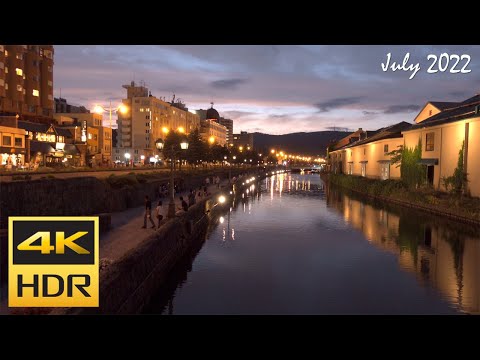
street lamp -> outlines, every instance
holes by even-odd
[[[141,155],[140,158],[142,162],[142,165],[146,165],[144,164],[145,156],[143,155]]]
[[[169,204],[167,218],[171,218],[175,217],[175,200],[174,177],[174,171],[175,153],[174,144],[171,145],[172,156],[171,160],[170,177],[170,200]],[[187,150],[189,144],[185,135],[180,142],[180,146],[182,150]],[[155,143],[156,149],[160,150],[164,149],[165,142],[161,139],[157,139]],[[168,128],[167,131],[168,133]]]
[[[120,105],[116,107],[112,107],[112,103],[110,100],[109,105],[109,107],[105,107],[101,105],[96,105],[93,110],[95,113],[100,114],[107,112],[109,113],[109,118],[110,128],[112,128],[112,112],[118,113],[125,114],[128,112],[128,107],[123,104],[120,104]]]
[[[124,156],[126,160],[126,161],[128,164],[131,156],[130,153],[125,153]]]

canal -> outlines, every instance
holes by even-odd
[[[156,292],[143,312],[161,314],[451,314],[480,312],[480,241],[477,229],[412,210],[374,202],[350,193],[324,185],[318,174],[290,174],[286,173],[266,178],[259,189],[252,189],[231,207],[231,211],[214,220],[206,235],[172,272],[167,283]]]

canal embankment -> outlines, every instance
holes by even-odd
[[[325,182],[380,201],[391,203],[419,210],[436,215],[448,218],[456,221],[473,225],[480,226],[480,199],[464,196],[454,195],[432,190],[428,188],[412,189],[406,186],[403,182],[396,180],[384,180],[384,181],[362,177],[340,174],[322,173],[321,178]]]
[[[112,259],[101,267],[100,278],[100,308],[80,308],[54,309],[51,314],[128,314],[140,312],[157,288],[167,281],[171,269],[195,247],[204,239],[211,224],[215,223],[215,219],[228,210],[232,201],[242,196],[243,190],[258,182],[266,176],[266,172],[262,171],[248,176],[237,182],[235,193],[231,194],[228,186],[223,186],[206,198],[189,208],[188,212],[182,212],[172,219],[166,220],[158,230],[149,232],[138,229],[136,236],[144,238],[118,258]],[[223,205],[219,201],[219,195],[223,195],[228,199]],[[254,176],[256,180],[245,181]]]

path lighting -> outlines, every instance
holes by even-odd
[[[223,224],[224,222],[224,218],[222,215],[219,219],[220,223]]]
[[[271,153],[274,154],[275,152],[275,150],[273,149],[271,149]]]
[[[112,103],[110,100],[109,105],[109,107],[105,107],[101,105],[95,105],[93,111],[94,112],[98,114],[102,114],[106,112],[110,113],[109,114],[109,118],[110,128],[112,128],[112,114],[113,112],[117,113],[126,114],[128,111],[128,107],[123,104],[120,104],[120,105],[116,107],[112,107]]]
[[[226,197],[224,195],[220,195],[222,196],[219,196],[218,201],[218,203],[222,204],[226,202]]]
[[[236,160],[236,156],[233,156],[233,160]]]

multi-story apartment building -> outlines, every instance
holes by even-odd
[[[226,135],[226,140],[227,144],[229,144],[233,143],[233,120],[220,117],[218,121],[221,125],[225,126],[227,130]]]
[[[215,120],[211,119],[206,119],[208,120],[201,121],[200,134],[203,140],[208,142],[210,144],[217,144],[223,146],[227,144],[226,136],[227,138],[227,128],[219,123]]]
[[[233,134],[233,146],[238,148],[241,147],[245,149],[253,149],[254,144],[253,141],[253,135],[254,134],[243,131],[242,131],[238,134]]]
[[[54,50],[52,45],[0,45],[0,115],[19,115],[20,120],[26,120],[40,122],[43,120],[47,122],[53,115],[54,106],[53,91],[53,58]]]
[[[160,155],[155,147],[156,140],[165,138],[168,133],[173,130],[182,133],[187,134],[200,126],[200,119],[197,115],[188,111],[184,104],[179,101],[168,102],[153,96],[144,85],[137,86],[134,81],[131,84],[122,86],[127,90],[127,98],[122,100],[127,110],[125,114],[119,113],[117,123],[118,127],[117,142],[117,146],[114,152],[114,161],[125,161],[125,154],[129,153],[131,161],[136,162],[141,162],[142,158],[147,159],[155,155]]]

